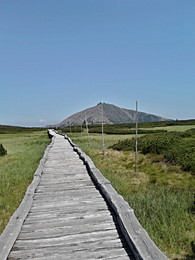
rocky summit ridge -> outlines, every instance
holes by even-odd
[[[82,111],[76,113],[68,117],[61,122],[55,125],[54,127],[64,128],[62,127],[81,125],[87,120],[88,124],[101,124],[102,122],[102,108],[103,110],[103,123],[106,124],[111,124],[130,123],[135,122],[136,112],[137,111],[123,108],[110,104],[104,103],[100,103],[95,106],[86,109]],[[142,112],[138,112],[138,121],[139,123],[144,122],[153,122],[166,121],[171,120],[158,116]]]

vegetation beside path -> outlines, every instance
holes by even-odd
[[[182,132],[176,132],[162,133],[146,135],[138,138],[138,150],[143,154],[148,154],[163,155],[163,159],[170,163],[179,165],[185,171],[189,171],[193,174],[195,174],[195,128]],[[131,139],[126,139],[122,141],[119,141],[115,144],[110,147],[115,150],[124,151],[135,151],[135,141],[136,143],[135,137]]]
[[[44,151],[46,147],[50,141],[47,134],[47,130],[43,129],[12,127],[0,126],[0,143],[2,143],[8,154],[4,156],[0,156],[0,233],[2,233],[10,218],[19,205],[26,191],[26,189],[31,182],[33,178],[34,173],[38,166],[39,162],[43,155]]]
[[[195,223],[194,212],[195,214],[194,195],[195,180],[192,172],[183,170],[182,167],[175,163],[168,162],[161,153],[157,154],[148,153],[146,154],[139,153],[138,173],[135,175],[135,155],[134,151],[129,151],[108,149],[109,146],[116,144],[119,140],[132,139],[135,135],[105,135],[105,151],[103,155],[102,150],[102,135],[93,133],[89,135],[89,146],[88,143],[88,136],[86,132],[80,133],[67,133],[70,138],[84,151],[92,158],[97,168],[99,168],[106,178],[108,178],[117,191],[121,194],[134,210],[137,217],[142,225],[147,231],[151,237],[162,251],[167,255],[169,259],[180,260],[190,260],[194,259],[195,247],[195,236],[194,238]],[[182,127],[176,126],[184,136],[184,131],[195,126],[180,126]],[[194,138],[192,136],[188,136],[189,140]]]

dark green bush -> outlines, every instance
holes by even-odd
[[[12,126],[0,125],[0,134],[8,134],[21,133],[25,132],[23,133],[30,133],[36,131],[45,130],[45,128],[33,127],[24,127]]]
[[[188,171],[195,173],[195,139],[190,140],[182,138],[182,133],[172,132],[170,133],[154,134],[150,135],[146,135],[142,137],[138,138],[138,150],[144,154],[150,153],[153,154],[163,154],[165,159],[174,164],[177,164],[181,166],[183,170]],[[111,148],[117,150],[129,151],[130,150],[135,150],[135,139],[130,139],[132,140],[127,139],[123,141],[120,141],[108,148]],[[186,136],[184,133],[183,137],[189,136],[189,134],[193,135],[195,131],[187,132]]]
[[[138,150],[142,152],[144,154],[150,153],[157,154],[161,154],[168,149],[172,145],[182,139],[181,137],[174,133],[157,133],[159,134],[146,135],[142,137],[138,138]],[[135,148],[135,138],[130,139],[126,139],[118,142],[109,148],[111,148],[117,150],[134,150]]]
[[[128,139],[126,139],[122,141],[119,140],[117,143],[109,147],[109,149],[112,149],[120,151],[125,151],[134,150],[135,144],[135,142],[134,137],[132,140]]]
[[[191,128],[193,129],[186,130],[185,132],[181,132],[181,136],[184,137],[195,137],[195,128]]]
[[[0,144],[0,156],[3,156],[7,154],[7,152],[3,146],[4,145]]]
[[[128,134],[135,134],[135,130],[122,128],[121,129],[116,127],[104,127],[104,133],[107,134],[119,134],[123,135]],[[157,133],[168,132],[165,130],[152,130],[142,129],[138,129],[138,133],[141,134],[146,134]],[[93,128],[88,132],[93,133],[102,133],[102,128],[98,127],[94,128]]]
[[[178,145],[173,145],[169,150],[165,151],[164,155],[166,159],[173,163],[181,165],[183,170],[188,171],[192,171],[190,172],[195,173],[195,140],[187,140],[183,139]]]
[[[84,127],[81,128],[81,126],[70,126],[68,127],[62,128],[62,132],[65,133],[71,133],[69,132],[74,133],[79,133],[83,132],[83,129]]]
[[[155,154],[164,154],[165,151],[169,150],[171,146],[177,143],[177,145],[180,141],[181,139],[182,138],[174,133],[167,133],[165,134],[161,134],[147,135],[143,137],[140,138],[140,141],[138,141],[138,146],[140,151],[144,154],[150,153]]]
[[[129,123],[125,124],[115,124],[111,125],[105,124],[104,127],[104,133],[107,134],[135,134],[135,124]],[[139,128],[138,131],[139,134],[143,134],[158,133],[167,132],[167,130],[161,129],[153,129],[155,130],[149,129],[143,129]],[[102,126],[100,125],[89,125],[89,132],[92,133],[102,133]]]

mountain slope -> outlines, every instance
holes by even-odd
[[[80,112],[74,114],[65,119],[61,122],[60,123],[55,125],[55,127],[59,127],[61,128],[69,126],[80,125],[84,123],[86,118],[89,124],[101,124],[102,122],[102,106],[103,108],[103,122],[106,124],[130,123],[135,122],[135,119],[136,111],[118,107],[114,105],[110,104],[102,103],[100,103],[96,105],[96,106],[88,108]],[[163,121],[167,121],[168,119],[160,117],[155,115],[149,114],[142,112],[138,112],[138,122],[148,122]]]

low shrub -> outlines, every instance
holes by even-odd
[[[165,151],[169,150],[172,145],[177,144],[180,142],[181,139],[182,138],[174,133],[167,133],[165,134],[161,134],[149,135],[141,137],[139,141],[138,140],[139,150],[144,154],[150,153],[155,154],[164,154]]]
[[[104,133],[107,134],[117,134],[122,135],[126,134],[127,135],[131,134],[135,134],[135,130],[127,129],[111,128],[113,127],[107,128],[109,127],[104,127]],[[150,134],[157,133],[168,132],[165,130],[150,130],[144,129],[140,129],[138,130],[139,134]],[[93,133],[102,133],[102,128],[98,127],[100,128],[96,128],[90,129],[90,131],[88,132]]]
[[[13,134],[24,133],[28,133],[26,132],[31,133],[37,131],[45,130],[45,128],[33,127],[24,127],[14,126],[0,125],[0,134]]]
[[[0,156],[3,156],[7,154],[7,152],[5,148],[4,148],[2,144],[0,144]]]
[[[117,143],[109,147],[109,149],[112,149],[120,151],[125,151],[134,150],[135,144],[135,140],[134,138],[132,139],[126,139],[122,141],[119,140]]]
[[[181,133],[181,136],[185,138],[186,137],[195,137],[195,128],[191,128],[193,129],[186,130],[185,132]]]
[[[164,155],[164,158],[173,164],[177,164],[181,166],[183,170],[188,171],[195,172],[195,139],[189,140],[183,137],[188,137],[194,135],[194,130],[192,129],[185,132],[182,139],[181,133],[176,132],[148,135],[138,138],[138,149],[141,153],[146,154],[150,153],[160,155],[160,154]],[[109,147],[115,150],[122,151],[120,150],[126,151],[135,150],[135,138],[130,139],[132,140],[127,139],[122,141],[120,141],[113,145]]]
[[[164,155],[167,160],[173,163],[181,165],[183,170],[188,171],[192,171],[190,172],[195,173],[195,140],[187,140],[183,139],[178,145],[175,145],[171,146],[169,150],[165,151]]]
[[[174,133],[157,133],[159,134],[146,135],[142,137],[138,138],[138,149],[144,154],[150,153],[155,154],[161,154],[165,151],[169,149],[169,147],[175,143],[178,143],[181,139],[181,137]],[[122,141],[119,141],[115,144],[109,147],[110,148],[117,150],[126,150],[126,151],[135,149],[135,138],[130,139],[126,139]]]

